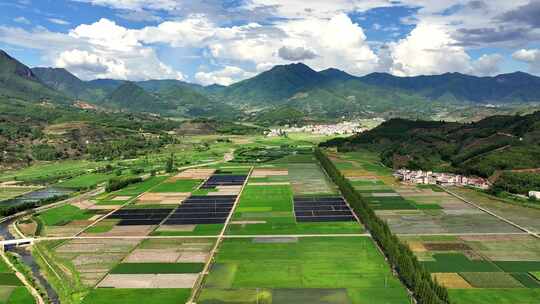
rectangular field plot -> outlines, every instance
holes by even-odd
[[[224,224],[231,210],[237,197],[236,195],[215,195],[213,196],[192,196],[185,200],[168,218],[164,223],[164,225],[209,224]]]
[[[116,219],[120,220],[118,224],[119,226],[136,225],[158,225],[171,213],[173,209],[163,208],[154,209],[150,208],[135,209],[131,208],[124,208],[114,212],[107,219]]]
[[[354,237],[322,238],[277,238],[273,240],[251,239],[226,239],[223,243],[201,293],[197,303],[219,303],[225,299],[224,303],[256,303],[262,299],[267,303],[367,303],[408,303],[407,294],[397,279],[393,277],[387,265],[370,238]]]
[[[40,247],[46,256],[48,261],[56,271],[71,288],[78,288],[91,287],[98,283],[106,274],[130,252],[137,246],[140,240],[132,239],[75,239],[58,244],[52,243],[46,243]]]
[[[487,303],[498,304],[528,304],[537,303],[540,298],[540,288],[533,289],[531,288],[504,288],[482,289],[476,288],[474,289],[449,289],[449,295],[452,303],[459,304],[483,304]]]
[[[322,223],[308,222],[301,222],[296,220],[293,208],[293,193],[290,185],[247,185],[241,195],[239,203],[228,229],[227,234],[234,234],[252,235],[263,234],[269,235],[292,234],[323,234],[327,233],[331,234],[362,233],[362,227],[356,222],[351,221],[345,222],[339,222],[335,221]]]
[[[209,253],[215,240],[213,239],[184,239],[172,238],[170,239],[148,239],[144,241],[123,260],[123,263],[151,263],[148,265],[152,265],[155,263],[196,263],[201,264],[206,262],[209,257]]]
[[[185,304],[191,293],[191,289],[142,289],[130,288],[126,289],[118,288],[99,288],[97,289],[93,289],[82,301],[83,304],[108,304],[112,303],[133,304],[140,304],[142,300],[146,304]]]
[[[322,222],[345,221],[355,221],[353,214],[343,198],[338,196],[319,196],[315,197],[294,197],[294,209],[297,222]]]
[[[496,214],[516,223],[517,224],[532,231],[540,232],[540,209],[530,208],[510,204],[502,201],[493,196],[470,189],[453,187],[449,190],[459,195],[467,200],[472,202],[495,213]]]
[[[293,191],[295,195],[324,194],[332,194],[337,193],[336,187],[325,174],[320,166],[316,163],[305,163],[301,164],[289,164],[287,165]]]
[[[214,174],[208,179],[206,181],[201,187],[203,189],[214,188],[218,186],[242,186],[244,183],[247,177],[247,175],[238,175],[218,174]]]
[[[172,178],[151,189],[151,192],[190,192],[196,189],[202,182],[202,180],[194,179],[176,179]]]

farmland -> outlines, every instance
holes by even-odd
[[[29,304],[34,303],[34,298],[29,292],[23,285],[23,284],[19,279],[8,266],[4,260],[0,258],[0,302],[8,304]]]
[[[298,303],[317,303],[321,298],[333,303],[362,303],[369,299],[379,299],[387,303],[403,303],[408,301],[408,293],[389,268],[380,252],[363,227],[355,218],[337,188],[327,176],[309,149],[295,149],[266,161],[216,163],[167,174],[160,173],[113,192],[97,192],[92,196],[40,212],[17,226],[23,231],[34,222],[35,232],[41,240],[34,247],[34,256],[63,303],[83,304],[119,302],[132,303],[143,297],[151,297],[157,303],[184,303],[190,298],[199,303],[212,303],[220,298],[235,301],[284,303],[293,299]],[[72,189],[93,188],[115,176],[108,173],[85,173],[58,184]],[[283,145],[283,140],[254,138],[249,145],[261,147]],[[208,273],[202,273],[208,264]]]
[[[473,189],[452,187],[444,189],[436,186],[429,186],[402,184],[393,179],[390,170],[381,165],[377,156],[367,151],[359,151],[351,153],[330,153],[331,159],[363,198],[413,252],[422,264],[441,285],[448,287],[451,303],[533,303],[539,296],[540,281],[534,275],[540,265],[540,241],[533,233],[538,231],[538,210],[505,203],[496,198]]]
[[[37,213],[18,224],[21,231],[34,231],[40,240],[33,248],[35,257],[63,303],[133,303],[142,297],[152,297],[151,303],[184,303],[190,299],[198,303],[307,303],[408,303],[410,299],[406,289],[393,273],[368,232],[355,216],[337,188],[308,148],[288,148],[279,153],[273,151],[285,143],[309,145],[304,141],[252,137],[218,144],[220,151],[229,151],[239,143],[249,146],[251,150],[228,162],[216,162],[209,158],[210,164],[186,168],[170,173],[144,174],[143,180],[111,192],[97,191],[90,196]],[[480,303],[485,299],[498,299],[493,304],[527,301],[539,295],[540,242],[519,228],[478,208],[475,204],[487,208],[514,222],[536,231],[536,210],[524,210],[519,206],[505,204],[474,190],[400,184],[391,175],[392,171],[380,163],[376,155],[365,151],[347,153],[329,153],[331,159],[380,218],[409,246],[420,262],[440,284],[448,288],[452,303]],[[121,173],[84,173],[63,181],[58,185],[77,190],[96,187],[113,177],[133,176],[133,171],[123,167]]]
[[[275,238],[265,239],[261,238],[231,239],[224,242],[208,277],[199,299],[199,303],[211,303],[225,296],[232,302],[247,299],[252,295],[263,303],[282,303],[287,299],[295,299],[295,303],[362,303],[368,299],[377,303],[401,303],[406,302],[407,295],[397,279],[393,277],[383,259],[369,238],[355,237],[329,238]]]

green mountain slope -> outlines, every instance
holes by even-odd
[[[104,105],[132,111],[144,111],[157,113],[163,110],[174,109],[173,106],[164,102],[160,101],[158,97],[146,91],[142,88],[132,82],[125,82],[118,87],[105,98],[101,103]]]
[[[174,113],[194,117],[209,117],[232,118],[235,116],[236,110],[231,106],[217,101],[213,101],[198,91],[194,90],[191,85],[187,85],[183,83],[179,83],[172,86],[162,88],[154,93],[161,99],[168,104],[175,105]]]
[[[32,71],[31,69],[10,56],[5,52],[0,49],[0,96],[15,97],[32,101],[36,101],[45,100],[55,102],[66,103],[70,100],[66,96],[48,87],[40,81]]]
[[[523,72],[516,72],[509,74],[503,74],[493,77],[479,77],[455,73],[448,73],[440,75],[421,76],[411,77],[399,77],[384,73],[374,73],[358,78],[361,82],[371,85],[379,87],[404,90],[417,93],[431,100],[438,100],[445,101],[450,100],[475,102],[476,103],[502,103],[531,102],[540,101],[540,78]]]
[[[107,95],[108,91],[98,86],[92,86],[87,82],[83,81],[63,68],[54,68],[38,67],[36,68],[32,68],[32,72],[46,85],[73,98],[79,99],[84,101],[93,102],[99,101]]]
[[[295,94],[306,89],[325,82],[327,78],[313,70],[306,65],[300,63],[294,64],[277,66],[252,78],[236,83],[226,88],[222,91],[220,96],[231,102],[240,103],[264,104],[273,103],[282,103]]]
[[[488,177],[500,170],[540,168],[540,111],[529,115],[519,116],[494,116],[469,124],[428,121],[416,121],[400,119],[392,119],[369,131],[346,139],[338,139],[325,143],[326,146],[336,146],[342,150],[354,150],[364,148],[380,152],[384,163],[395,168],[407,167],[413,169],[456,171]]]

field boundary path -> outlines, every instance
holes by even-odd
[[[526,233],[536,238],[540,239],[540,234],[539,234],[524,227],[519,225],[518,224],[499,215],[490,210],[480,206],[468,200],[444,187],[439,187],[443,190],[449,194],[474,207],[500,220]]]
[[[208,260],[203,269],[199,277],[193,286],[191,295],[186,304],[196,304],[195,300],[197,297],[200,291],[205,277],[208,273],[209,269],[213,262],[216,253],[220,245],[223,240],[229,224],[233,216],[242,194],[245,188],[248,183],[249,178],[253,171],[254,167],[252,165],[249,171],[240,190],[231,210],[225,221],[224,226],[219,234],[212,250],[210,251]]]

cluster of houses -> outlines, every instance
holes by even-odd
[[[293,133],[298,132],[315,134],[322,135],[345,135],[354,134],[366,131],[367,129],[362,127],[359,122],[343,122],[335,124],[328,124],[308,125],[300,127],[287,127],[275,129],[271,129],[266,135],[271,137],[272,136],[282,136],[288,133]]]
[[[395,172],[394,176],[402,181],[417,184],[428,184],[448,186],[470,186],[482,189],[487,189],[491,186],[487,179],[476,177],[471,177],[448,173],[438,173],[430,171],[400,169]]]

